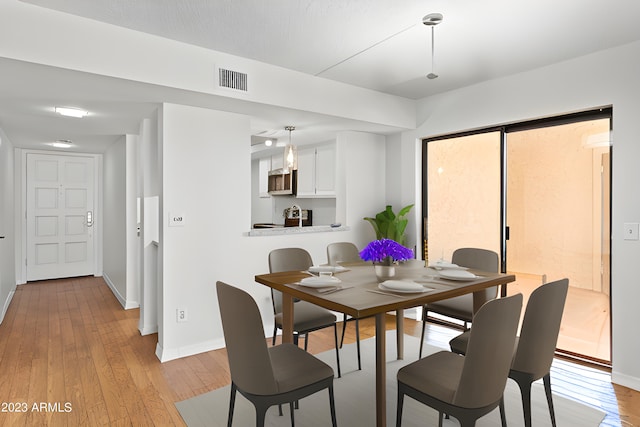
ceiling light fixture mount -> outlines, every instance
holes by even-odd
[[[431,13],[423,16],[423,25],[431,27],[431,54],[432,70],[427,76],[428,79],[435,79],[439,76],[435,73],[434,48],[434,30],[435,26],[441,23],[443,19],[443,15],[440,13]]]

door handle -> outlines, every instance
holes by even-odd
[[[87,211],[86,218],[86,226],[88,227],[92,227],[93,223],[93,216],[92,211]]]

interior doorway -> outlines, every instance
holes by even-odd
[[[503,271],[515,274],[517,280],[507,288],[509,294],[520,292],[526,297],[540,284],[565,277],[569,277],[570,287],[557,348],[567,354],[609,365],[611,360],[610,307],[610,150],[611,109],[580,115],[533,122],[426,140],[424,148],[423,195],[425,258],[432,262],[440,258],[449,259],[456,247],[480,247],[494,250],[501,255]]]

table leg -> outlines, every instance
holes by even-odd
[[[292,295],[286,293],[282,293],[283,324],[282,343],[293,343],[293,320],[294,300]]]
[[[402,361],[404,353],[404,310],[400,309],[396,311],[396,327],[397,335],[396,333],[397,347],[397,359]]]
[[[386,349],[386,338],[385,313],[380,313],[375,315],[376,343],[376,427],[386,427]]]
[[[475,315],[483,303],[483,294],[484,290],[479,292],[474,292],[473,295],[473,314]]]

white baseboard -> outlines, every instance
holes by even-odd
[[[613,371],[611,375],[611,379],[613,383],[638,391],[640,391],[640,378],[634,377],[617,372]]]
[[[122,307],[126,310],[130,309],[139,308],[140,306],[139,302],[135,301],[128,301],[122,296],[106,273],[103,273],[103,278],[111,290],[114,295],[118,300]]]
[[[162,348],[158,342],[156,348],[156,355],[161,362],[165,362],[210,351],[219,349],[225,347],[225,343],[223,338],[216,339],[188,346],[170,349]]]
[[[148,327],[147,326],[140,328],[141,327],[138,328],[142,336],[153,334],[158,332],[158,328],[157,325],[152,325],[154,326]]]
[[[1,325],[3,321],[10,304],[15,293],[15,289],[11,291],[10,291],[4,304],[3,303],[3,308],[1,313],[0,314],[0,323]]]

